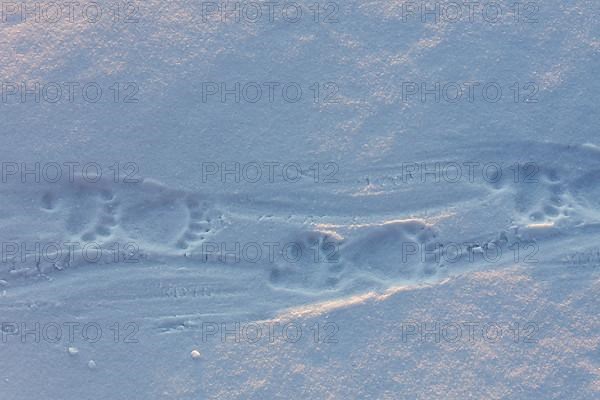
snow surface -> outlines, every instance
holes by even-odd
[[[209,2],[151,0],[120,5],[118,17],[113,13],[117,3],[101,2],[103,16],[94,24],[77,15],[54,23],[22,19],[3,3],[0,41],[2,88],[0,215],[0,399],[347,399],[600,399],[600,143],[599,139],[600,3],[586,0],[519,3],[520,21],[515,21],[514,2],[498,1],[504,15],[492,24],[475,12],[473,21],[423,21],[405,13],[408,1],[371,1],[320,2],[319,22],[314,22],[313,2],[299,1],[304,17],[292,24],[276,11],[274,21],[223,21],[212,12],[203,20]],[[478,95],[455,102],[407,94],[409,82],[428,85],[471,82],[501,86],[504,96],[495,103]],[[300,102],[286,102],[278,88],[271,103],[265,89],[259,102],[202,95],[222,82],[298,84],[303,90]],[[96,104],[82,98],[80,88],[71,102],[65,91],[55,104],[47,91],[39,102],[17,86],[24,82],[52,89],[51,83],[101,86],[103,96]],[[235,164],[246,173],[240,180],[219,173]],[[259,165],[263,176],[254,182],[254,166]],[[338,22],[326,20],[332,9]],[[54,180],[57,164],[63,175]],[[131,13],[138,21],[122,21]]]

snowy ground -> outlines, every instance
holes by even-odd
[[[600,239],[600,110],[596,99],[600,84],[600,4],[593,1],[495,2],[469,3],[380,1],[237,3],[241,14],[218,12],[223,2],[153,1],[127,3],[82,3],[56,17],[48,3],[30,3],[24,17],[21,3],[2,3],[0,18],[1,89],[0,204],[0,399],[269,399],[274,398],[361,399],[591,399],[600,397]]]

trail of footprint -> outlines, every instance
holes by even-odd
[[[37,210],[46,221],[63,220],[63,238],[79,237],[84,241],[101,241],[111,239],[136,241],[139,246],[169,257],[190,252],[224,227],[223,215],[212,200],[201,194],[175,190],[160,183],[148,179],[136,184],[116,184],[109,182],[94,184],[78,182],[37,192]],[[435,259],[435,248],[429,248],[424,257],[419,254],[407,257],[408,246],[416,245],[418,250],[437,245],[435,229],[421,221],[409,220],[350,228],[346,239],[318,230],[297,228],[294,222],[290,222],[291,242],[296,242],[303,253],[296,261],[285,260],[280,256],[277,262],[267,267],[270,287],[316,293],[345,289],[353,281],[362,279],[375,282],[416,281],[444,275],[444,266]],[[514,201],[513,213],[506,218],[513,218],[517,226],[570,223],[576,223],[578,217],[598,216],[597,210],[600,203],[600,170],[589,171],[575,179],[561,168],[541,167],[532,182],[522,177],[518,183],[509,174],[492,185],[492,192],[499,200],[510,199]],[[48,230],[49,222],[39,230]],[[530,171],[522,171],[530,177]]]

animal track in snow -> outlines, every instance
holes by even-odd
[[[344,241],[329,234],[316,231],[300,231],[295,234],[288,243],[294,244],[287,249],[295,249],[277,258],[277,262],[271,267],[269,278],[270,283],[274,288],[308,291],[334,290],[338,288],[345,267],[345,263],[340,254],[340,246]]]
[[[371,227],[362,228],[363,232],[359,232],[357,237],[347,243],[342,250],[342,254],[349,259],[357,271],[363,274],[373,275],[374,279],[388,281],[401,280],[410,280],[422,278],[435,274],[437,270],[437,264],[432,261],[433,255],[427,256],[427,252],[434,251],[436,234],[432,228],[420,220],[407,220],[405,221],[394,221]]]
[[[188,215],[187,225],[182,233],[176,243],[176,247],[183,250],[206,240],[208,236],[213,234],[217,228],[217,224],[222,224],[222,216],[216,210],[212,209],[209,202],[197,195],[191,195],[186,198],[185,203]]]
[[[588,220],[596,222],[600,219],[600,170],[596,169],[588,172],[579,178],[572,181],[568,187],[573,198],[573,201],[580,210],[580,214]]]
[[[20,184],[0,193],[1,201],[15,209],[7,208],[5,214],[1,215],[5,228],[4,237],[18,243],[26,243],[29,249],[37,243],[42,247],[51,244],[62,245],[61,255],[72,261],[65,261],[51,249],[52,255],[59,261],[37,260],[34,254],[23,260],[1,262],[8,276],[29,276],[50,271],[54,269],[61,270],[87,263],[82,252],[75,254],[68,247],[64,247],[65,243],[76,243],[76,251],[91,243],[107,249],[107,255],[113,249],[140,249],[136,256],[152,254],[159,256],[176,257],[174,251],[192,247],[217,231],[222,223],[222,215],[206,196],[173,189],[153,180],[145,180],[134,183],[115,183],[106,179],[91,183],[78,176],[72,182],[36,185]],[[26,217],[15,221],[10,215],[22,214]]]
[[[220,219],[220,214],[212,207],[212,203],[198,194],[188,194],[183,191],[171,189],[162,184],[152,180],[146,180],[139,183],[117,185],[113,188],[100,190],[101,200],[100,205],[91,216],[85,216],[90,222],[85,225],[90,227],[82,236],[83,241],[101,240],[110,236],[117,231],[118,236],[124,240],[134,241],[140,245],[156,246],[167,249],[172,248],[184,249],[207,236],[215,231],[215,223]]]
[[[66,233],[70,235],[85,234],[86,231],[93,230],[93,226],[95,215],[101,207],[103,202],[101,190],[90,187],[86,187],[75,184],[73,188],[61,188],[61,190],[50,190],[45,192],[41,198],[41,209],[46,212],[54,214],[57,219],[63,219],[64,226]]]
[[[419,220],[402,220],[350,228],[348,238],[342,239],[334,233],[326,233],[315,231],[300,233],[295,236],[295,242],[301,244],[303,257],[297,262],[280,262],[271,269],[270,282],[273,287],[306,292],[319,292],[331,290],[339,290],[355,286],[355,282],[367,283],[367,286],[403,281],[410,281],[424,279],[433,276],[438,272],[439,264],[435,259],[435,233],[432,227]],[[328,256],[315,259],[317,252]]]
[[[93,228],[82,235],[81,239],[86,242],[97,240],[101,238],[108,238],[112,233],[112,229],[118,224],[117,217],[117,211],[119,204],[119,202],[113,192],[106,190],[101,192],[101,207],[98,209]]]
[[[513,166],[510,174],[505,174],[491,184],[497,195],[502,195],[514,202],[515,222],[520,225],[525,226],[532,224],[554,224],[568,216],[571,209],[570,200],[564,184],[560,177],[560,173],[555,169],[530,163],[519,167],[518,172]]]
[[[129,191],[126,196],[121,196],[120,227],[126,233],[127,237],[138,242],[150,244],[172,244],[186,222],[186,210],[180,198],[173,193],[159,188],[148,189],[146,186],[139,191]]]
[[[517,210],[522,212],[523,219],[523,223],[538,224],[552,223],[553,224],[568,216],[571,208],[569,197],[566,191],[566,187],[555,170],[542,169],[538,182],[531,185],[530,192],[527,187],[517,195]],[[522,201],[526,207],[519,207],[519,201]]]

